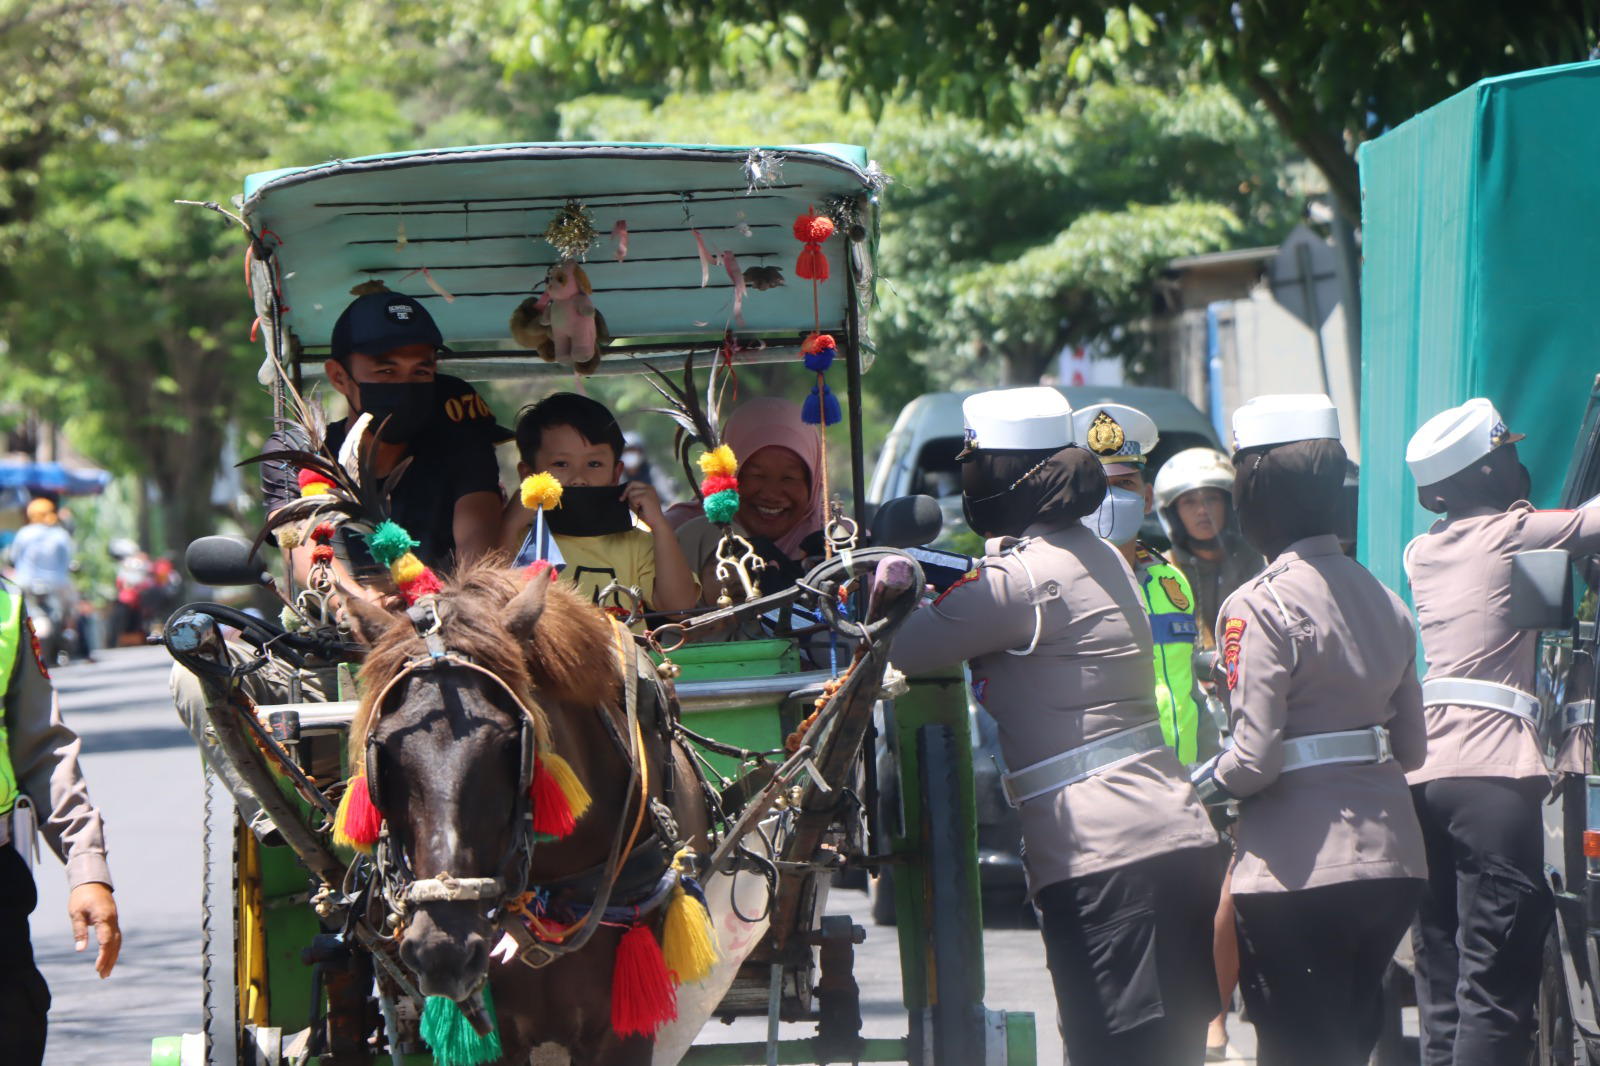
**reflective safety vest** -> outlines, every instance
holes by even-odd
[[[1165,743],[1175,750],[1181,763],[1189,764],[1196,761],[1199,712],[1193,696],[1194,686],[1192,658],[1199,631],[1194,612],[1194,598],[1188,581],[1179,570],[1159,555],[1139,545],[1136,549],[1137,573],[1154,637],[1154,667],[1159,718]]]
[[[23,636],[22,613],[23,598],[20,592],[0,583],[0,702],[7,693]],[[0,714],[0,816],[8,814],[14,806],[18,795],[18,787],[10,756],[8,732],[3,714]]]

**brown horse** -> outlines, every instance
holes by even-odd
[[[623,864],[610,904],[632,904],[663,871],[665,811],[670,808],[680,840],[705,854],[707,808],[685,753],[664,741],[656,723],[664,713],[649,662],[609,618],[545,574],[531,578],[485,563],[460,573],[435,600],[439,626],[431,650],[415,620],[350,600],[358,635],[373,645],[362,671],[365,695],[352,730],[350,752],[367,754],[389,836],[388,848],[401,880],[500,878],[508,887],[475,899],[413,901],[405,907],[400,956],[425,993],[471,1003],[487,975],[496,1004],[505,1063],[527,1062],[531,1049],[546,1042],[566,1048],[573,1061],[608,1066],[643,1066],[651,1061],[651,1039],[619,1036],[610,1024],[613,959],[623,931],[601,924],[584,946],[541,967],[490,961],[489,952],[502,933],[490,913],[519,887],[519,791],[526,788],[524,721],[529,720],[534,750],[564,756],[594,800],[570,836],[531,847],[526,886],[555,888],[555,899],[589,896],[621,833],[641,824],[631,862]],[[649,817],[641,817],[639,784],[617,738],[626,732],[626,685],[634,685],[650,799],[671,801]]]

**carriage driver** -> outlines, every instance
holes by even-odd
[[[0,581],[0,692],[4,692],[3,721],[0,725],[0,1060],[19,1066],[36,1066],[43,1061],[50,994],[35,964],[30,940],[29,917],[38,901],[33,873],[34,811],[45,812],[40,828],[49,847],[66,863],[69,888],[68,907],[78,951],[86,949],[89,925],[94,927],[99,944],[95,965],[102,978],[110,975],[121,947],[117,908],[113,898],[100,812],[92,805],[78,762],[80,738],[62,722],[55,692],[42,661],[20,590]]]
[[[466,381],[436,373],[442,335],[426,309],[415,298],[386,290],[361,292],[346,308],[333,327],[325,370],[331,384],[349,402],[350,416],[327,425],[325,447],[337,456],[354,417],[371,412],[377,433],[376,474],[382,478],[408,457],[412,461],[390,499],[391,515],[420,544],[412,550],[427,565],[445,571],[496,547],[500,533],[501,495],[495,444],[512,439],[512,432],[497,425],[489,408]],[[255,798],[206,733],[206,692],[194,676],[176,664],[170,677],[175,705],[187,728],[238,804],[240,814],[265,843],[278,840]],[[257,704],[325,700],[325,678],[317,672],[301,672],[293,701],[289,672],[274,661],[240,680],[245,691]],[[262,491],[269,512],[299,497],[298,472],[290,463],[269,462],[262,465]],[[361,541],[350,537],[343,542],[344,557],[359,575],[375,569]],[[265,451],[302,448],[306,443],[298,429],[285,428],[269,438]],[[297,583],[309,573],[311,546],[303,543],[290,553]],[[341,559],[332,564],[342,585],[356,587]],[[229,645],[230,656],[248,658],[241,649]]]
[[[971,528],[990,539],[980,567],[910,617],[894,641],[891,660],[910,675],[970,660],[973,694],[993,714],[1010,771],[1003,780],[1008,800],[1019,809],[1029,890],[1039,917],[1068,1053],[1072,1063],[1159,1066],[1202,1061],[1206,1026],[1218,1003],[1212,960],[1212,917],[1224,859],[1214,831],[1174,753],[1164,744],[1153,690],[1151,625],[1124,560],[1080,521],[1105,498],[1106,473],[1093,453],[1072,444],[1071,410],[1058,390],[1036,387],[980,393],[963,401],[968,443],[961,457],[963,504]]]

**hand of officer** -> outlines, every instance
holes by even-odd
[[[117,909],[110,887],[98,882],[88,882],[73,888],[69,896],[68,907],[77,952],[83,952],[87,946],[89,925],[94,926],[98,943],[98,952],[95,962],[96,971],[102,979],[110,975],[120,952],[121,940]]]

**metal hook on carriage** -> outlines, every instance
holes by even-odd
[[[631,600],[632,606],[622,623],[630,627],[642,618],[644,611],[644,605],[641,587],[623,585],[616,581],[612,581],[603,588],[598,595],[597,602],[603,603],[606,599],[614,594],[618,594]]]
[[[726,590],[732,578],[737,577],[747,601],[758,598],[760,592],[751,574],[760,572],[766,568],[766,560],[757,553],[751,542],[741,536],[728,532],[718,543],[716,550],[717,567],[714,574]],[[723,598],[727,598],[725,590]]]

